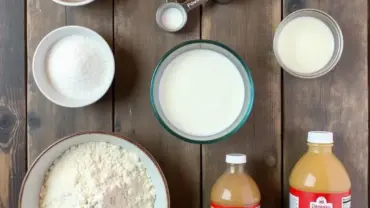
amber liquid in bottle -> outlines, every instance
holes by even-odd
[[[229,163],[226,170],[222,176],[217,180],[212,189],[211,196],[211,208],[221,208],[225,207],[229,208],[234,207],[258,208],[260,204],[261,197],[260,192],[257,185],[253,179],[245,171],[245,164],[235,164]]]
[[[292,171],[289,182],[290,184],[290,208],[299,208],[308,206],[315,207],[326,207],[323,205],[334,208],[349,208],[351,205],[351,198],[350,193],[351,183],[347,171],[339,159],[333,154],[332,149],[333,145],[331,132],[310,132],[313,137],[312,141],[308,141],[308,150],[296,164]]]
[[[349,190],[351,186],[350,180],[348,176],[347,172],[342,164],[332,152],[332,144],[314,144],[308,143],[309,148],[307,153],[299,160],[292,172],[290,179],[290,183],[291,187],[304,191],[310,192],[327,193],[331,193],[344,192]]]

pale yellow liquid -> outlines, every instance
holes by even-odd
[[[298,190],[306,192],[323,193],[337,193],[346,192],[350,190],[351,186],[350,180],[347,172],[342,164],[338,159],[332,152],[332,145],[324,144],[314,144],[308,143],[309,149],[307,153],[298,161],[293,170],[290,177],[290,186]]]
[[[212,189],[211,196],[211,202],[218,205],[227,206],[245,206],[257,204],[259,203],[261,199],[260,192],[256,183],[248,174],[244,172],[244,165],[229,165],[225,173],[217,180]]]

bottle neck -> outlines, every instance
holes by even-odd
[[[241,174],[245,172],[245,164],[227,164],[227,166],[226,173],[233,174]]]
[[[331,154],[332,152],[333,144],[320,144],[308,143],[308,152],[319,154]]]

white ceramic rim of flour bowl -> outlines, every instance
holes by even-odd
[[[36,84],[44,96],[54,103],[61,106],[66,107],[75,108],[79,107],[83,107],[94,103],[104,96],[110,87],[113,81],[115,72],[115,64],[113,52],[107,42],[99,34],[92,30],[84,27],[78,26],[66,26],[58,28],[52,31],[43,38],[36,49],[35,53],[33,57],[32,70],[34,79]],[[67,97],[55,90],[48,79],[45,67],[45,59],[49,50],[52,46],[55,43],[61,39],[71,35],[80,35],[88,37],[93,39],[99,43],[100,48],[109,60],[109,64],[110,66],[106,68],[110,70],[109,75],[109,82],[104,83],[104,86],[102,86],[102,93],[95,96],[92,96],[87,99],[76,99]]]
[[[152,77],[150,91],[150,97],[152,108],[157,119],[164,128],[170,133],[178,138],[190,143],[203,144],[214,143],[228,138],[239,130],[247,120],[252,110],[254,99],[254,85],[250,69],[244,61],[235,51],[223,44],[212,40],[191,40],[182,43],[174,47],[165,54],[158,63]],[[159,102],[159,84],[164,71],[170,62],[178,55],[188,51],[194,50],[195,49],[205,49],[212,50],[225,56],[234,64],[241,74],[245,88],[245,96],[243,108],[234,122],[226,129],[216,134],[208,136],[197,136],[188,134],[175,127],[165,116]]]
[[[72,146],[88,142],[106,142],[120,146],[137,154],[147,170],[147,172],[156,190],[156,199],[154,208],[170,208],[170,197],[167,182],[163,173],[160,167],[152,155],[142,146],[129,138],[110,133],[95,131],[89,132],[82,132],[71,135],[61,139],[51,145],[38,156],[30,167],[23,181],[20,191],[18,206],[20,208],[39,208],[40,191],[44,180],[45,173],[53,162],[67,150]]]
[[[283,20],[279,25],[275,33],[273,43],[273,49],[277,60],[280,65],[285,71],[294,76],[307,79],[316,78],[324,75],[331,71],[336,65],[340,59],[341,55],[342,55],[344,42],[342,32],[340,27],[336,20],[328,14],[320,10],[314,9],[302,9],[294,12],[290,14],[286,17]],[[282,61],[278,53],[278,39],[281,32],[287,23],[294,19],[298,17],[305,17],[305,16],[309,17],[313,17],[319,19],[327,25],[331,31],[334,37],[334,51],[332,56],[326,66],[316,72],[307,74],[303,73],[299,73],[292,70],[287,67]]]
[[[54,2],[64,6],[82,6],[86,5],[95,1],[96,0],[73,0],[75,1],[71,0],[53,0]]]

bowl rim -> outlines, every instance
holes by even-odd
[[[110,46],[104,38],[98,33],[93,30],[86,27],[75,25],[69,25],[67,26],[63,26],[55,29],[46,34],[38,44],[33,54],[32,61],[32,73],[34,81],[37,87],[46,98],[53,103],[60,106],[70,108],[78,108],[88,106],[98,101],[99,100],[107,93],[111,86],[113,82],[115,75],[115,64],[114,55],[112,50]],[[46,92],[42,86],[41,88],[39,77],[35,75],[37,74],[35,72],[37,67],[35,66],[36,58],[37,55],[42,46],[44,46],[45,42],[46,39],[55,34],[63,30],[65,30],[70,29],[70,28],[87,31],[88,33],[96,35],[100,38],[99,44],[103,44],[105,48],[106,47],[109,48],[110,53],[106,55],[112,62],[112,69],[110,69],[112,72],[111,77],[109,83],[107,83],[107,89],[100,95],[95,97],[95,98],[88,102],[83,103],[76,105],[70,105],[67,103],[63,103],[59,102],[56,100],[51,98],[51,96],[47,93]],[[48,86],[52,87],[51,85]]]
[[[52,0],[56,3],[64,6],[69,6],[73,7],[78,6],[83,6],[93,2],[94,1],[96,0],[82,0],[75,2],[69,2],[62,0]]]
[[[254,84],[250,68],[247,65],[241,56],[239,55],[233,50],[229,47],[219,42],[213,40],[201,39],[196,40],[191,40],[183,42],[175,46],[165,53],[159,61],[155,68],[151,81],[150,86],[150,100],[152,109],[156,118],[159,122],[163,128],[171,134],[176,137],[186,142],[197,144],[210,144],[226,140],[238,131],[245,123],[249,117],[251,113],[254,103],[255,90],[254,89]],[[161,117],[157,109],[156,110],[154,91],[154,82],[160,68],[162,64],[170,54],[178,49],[183,47],[187,45],[196,44],[198,43],[203,44],[210,44],[224,49],[234,56],[242,65],[246,73],[251,86],[249,89],[250,97],[248,105],[247,110],[240,121],[238,125],[225,135],[212,140],[193,140],[180,135],[167,126],[163,119]]]
[[[67,140],[72,139],[77,136],[88,134],[99,134],[111,136],[118,138],[116,139],[124,140],[132,144],[141,150],[153,163],[156,167],[158,171],[159,172],[163,182],[166,190],[167,202],[167,208],[170,208],[170,196],[168,183],[164,174],[164,173],[159,164],[151,153],[147,150],[142,145],[126,136],[123,136],[113,132],[99,131],[84,131],[80,132],[74,133],[73,134],[63,137],[59,139],[50,145],[40,153],[28,168],[28,169],[23,179],[19,193],[18,200],[18,208],[22,208],[21,205],[22,200],[26,181],[28,180],[30,172],[32,171],[35,166],[44,155],[47,152],[59,144]]]
[[[282,69],[289,74],[295,77],[305,79],[312,79],[320,77],[325,75],[334,69],[334,68],[338,63],[342,55],[344,46],[344,42],[343,33],[339,24],[331,15],[324,11],[318,9],[310,8],[302,8],[304,9],[299,9],[287,15],[283,19],[279,24],[275,32],[273,39],[273,50],[277,61]],[[332,56],[328,63],[321,69],[315,72],[311,73],[299,73],[294,71],[290,69],[284,64],[279,55],[277,47],[278,41],[279,36],[282,30],[288,23],[296,18],[300,17],[305,16],[314,17],[309,15],[302,15],[302,13],[315,13],[321,16],[321,18],[313,17],[320,20],[324,22],[329,28],[337,31],[333,35],[333,37],[337,36],[338,40],[337,46],[338,50],[333,52]],[[331,26],[327,25],[322,19],[325,18],[330,21]]]

